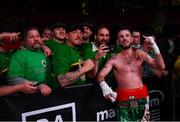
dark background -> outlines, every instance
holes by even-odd
[[[176,35],[180,33],[180,0],[1,0],[0,7],[0,31],[17,31],[21,30],[28,24],[36,24],[42,26],[56,22],[63,22],[69,24],[74,23],[78,23],[82,21],[90,21],[93,25],[100,24],[106,24],[111,27],[112,37],[115,42],[116,35],[117,31],[117,27],[123,25],[129,25],[138,27],[147,31],[151,29],[155,31],[163,37],[172,38]],[[164,38],[160,40],[160,48],[167,65],[171,71],[172,66],[168,66],[175,64],[170,61],[172,56],[167,54],[168,48],[167,42]],[[161,81],[162,85],[167,91],[166,95],[167,95],[166,99],[173,103],[172,97],[171,88],[172,79],[166,79]],[[176,119],[171,119],[170,115],[173,114],[172,109],[173,109],[172,104],[167,103],[163,106],[161,111],[165,113],[162,120],[174,120]],[[165,107],[170,107],[170,111]],[[175,108],[178,108],[178,103]],[[177,114],[176,117],[180,117]]]
[[[0,6],[0,20],[4,22],[4,21],[9,22],[14,21],[18,22],[29,21],[34,22],[40,24],[52,23],[58,21],[63,21],[67,23],[75,23],[87,19],[96,24],[101,23],[105,23],[111,25],[115,25],[124,24],[142,26],[151,26],[156,18],[162,17],[165,22],[166,26],[180,26],[180,15],[179,17],[180,9],[180,0],[2,0]],[[85,5],[83,8],[83,3]]]

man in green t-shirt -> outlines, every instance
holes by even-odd
[[[92,79],[94,79],[99,71],[104,67],[105,63],[108,59],[116,54],[116,52],[118,52],[120,51],[117,47],[113,46],[107,46],[109,45],[110,37],[110,33],[108,27],[104,25],[99,25],[96,29],[94,33],[94,37],[95,41],[90,43],[89,44],[84,50],[83,60],[84,59],[92,59],[95,65],[94,69],[90,72],[88,77]],[[110,73],[108,79],[107,77],[107,81],[109,81],[113,80],[113,73]]]
[[[66,36],[66,25],[63,23],[57,22],[59,23],[56,23],[51,27],[53,38],[48,40],[44,42],[46,46],[48,46],[51,50],[52,54],[54,54],[59,50],[60,46],[64,43]]]
[[[21,33],[13,32],[3,32],[1,33],[0,34],[0,96],[2,96],[9,95],[9,94],[21,91],[23,92],[24,88],[26,88],[26,84],[10,86],[7,86],[7,74],[8,66],[10,58],[10,57],[19,46],[19,42],[17,46],[16,44],[18,40],[19,40],[19,34]],[[13,45],[10,43],[13,42]],[[15,41],[16,43],[14,43]]]
[[[3,85],[5,84],[1,82],[5,82],[6,80],[6,75],[7,69],[9,62],[10,57],[13,53],[16,50],[20,48],[20,44],[19,46],[20,42],[18,41],[19,39],[19,34],[21,33],[11,32],[12,33],[8,32],[4,32],[0,33],[0,85],[4,84]]]
[[[26,82],[33,82],[28,84],[27,85],[24,93],[33,93],[37,91],[38,90],[45,96],[50,94],[51,92],[51,88],[47,85],[49,80],[50,80],[50,65],[49,61],[41,50],[42,40],[39,33],[38,29],[35,27],[28,27],[24,34],[25,48],[25,49],[17,51],[17,52],[12,55],[9,65],[8,72],[8,83],[9,85],[13,85],[22,84]]]
[[[53,66],[53,71],[54,75],[57,79],[61,87],[63,87],[71,85],[77,85],[86,84],[85,73],[86,73],[92,69],[93,69],[94,65],[93,61],[89,59],[82,61],[82,58],[79,53],[77,48],[82,45],[82,29],[81,27],[77,25],[72,25],[74,26],[70,26],[67,31],[67,39],[65,43],[59,49],[56,54],[52,56]]]

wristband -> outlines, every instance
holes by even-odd
[[[160,51],[157,45],[155,44],[152,46],[154,54],[157,54],[155,55],[160,54]]]

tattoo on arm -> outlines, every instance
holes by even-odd
[[[66,74],[58,76],[58,80],[60,81],[62,86],[64,86],[69,85],[73,83],[80,78],[81,74],[80,75],[80,70],[76,70],[76,71],[66,73]]]
[[[107,66],[109,65],[105,65],[103,69],[101,71],[102,75],[105,76],[110,72],[112,68],[110,67]]]

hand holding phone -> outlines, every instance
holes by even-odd
[[[37,86],[43,83],[41,82],[37,82],[33,85],[36,86]]]

